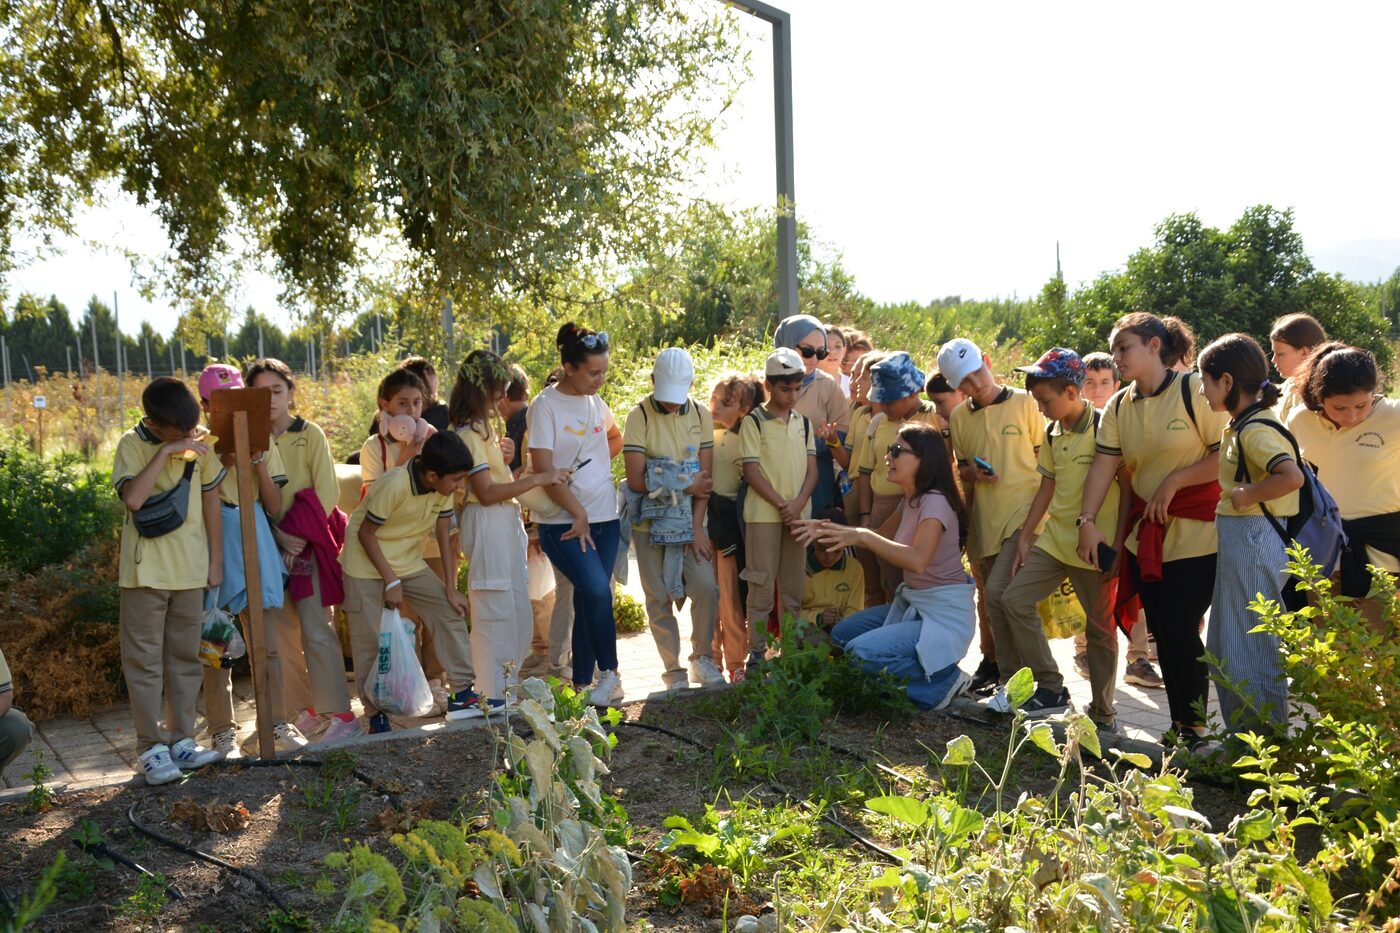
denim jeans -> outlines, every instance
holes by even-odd
[[[570,524],[538,524],[540,547],[553,564],[572,583],[574,616],[572,647],[573,680],[576,685],[588,685],[593,682],[595,666],[601,671],[618,670],[616,627],[613,611],[612,575],[620,539],[619,520],[589,524],[594,547],[583,551],[578,540],[560,540],[571,529]]]
[[[833,642],[857,659],[862,669],[872,675],[884,672],[905,683],[905,688],[911,700],[922,709],[932,709],[940,704],[956,681],[958,674],[958,664],[951,664],[930,676],[923,669],[915,652],[923,623],[907,622],[883,625],[889,606],[879,606],[862,610],[837,623],[831,634]]]

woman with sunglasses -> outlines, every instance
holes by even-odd
[[[558,469],[572,470],[570,483],[543,487],[560,510],[550,515],[534,514],[542,551],[573,586],[574,623],[572,639],[573,681],[577,690],[591,690],[590,699],[597,706],[621,701],[623,694],[618,668],[611,579],[620,538],[616,496],[610,465],[622,448],[622,435],[611,411],[598,395],[609,368],[609,336],[569,322],[561,327],[556,337],[563,377],[537,395],[527,414],[531,472],[548,474]]]
[[[837,487],[836,469],[846,470],[849,466],[849,453],[845,450],[843,442],[850,423],[850,410],[846,397],[837,381],[817,367],[828,356],[827,331],[822,323],[810,315],[796,315],[782,320],[775,332],[773,347],[794,349],[800,354],[806,371],[794,410],[809,419],[816,433],[818,480],[811,501],[813,515],[841,503],[842,492]]]
[[[904,500],[879,529],[851,527],[818,520],[803,521],[796,532],[799,540],[829,549],[863,547],[902,570],[903,579],[892,604],[864,609],[834,626],[831,639],[858,660],[871,675],[883,671],[904,682],[911,700],[922,709],[944,709],[972,680],[959,667],[975,633],[974,587],[961,564],[967,516],[940,432],[931,426],[915,424],[904,427],[884,454],[888,479],[899,486]]]

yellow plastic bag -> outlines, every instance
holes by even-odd
[[[1070,580],[1064,579],[1053,593],[1038,603],[1036,607],[1046,634],[1049,639],[1069,638],[1083,633],[1086,627],[1086,617]]]

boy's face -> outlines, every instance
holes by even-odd
[[[1113,375],[1112,369],[1108,367],[1101,368],[1090,368],[1086,370],[1083,396],[1087,399],[1097,408],[1102,409],[1119,387]]]
[[[966,395],[958,390],[945,393],[930,393],[929,396],[942,420],[945,424],[950,423],[952,412],[966,400]]]
[[[271,372],[258,373],[252,383],[252,388],[266,388],[270,391],[271,401],[271,418],[274,423],[278,422],[288,413],[291,400],[291,395],[286,383],[279,375]]]
[[[964,395],[974,400],[980,405],[990,404],[994,400],[1000,389],[990,369],[988,357],[984,354],[983,366],[963,379],[957,387]]]
[[[187,430],[174,426],[159,423],[148,417],[143,420],[145,425],[162,443],[174,443],[184,439],[197,437],[196,426]]]
[[[819,545],[813,545],[812,550],[816,562],[821,566],[828,569],[832,567],[839,562],[844,553],[844,548],[828,549]]]
[[[800,390],[800,384],[797,380],[767,381],[767,385],[769,397],[769,409],[780,412],[791,410],[797,401]]]
[[[424,471],[424,482],[440,495],[451,496],[463,489],[467,475],[467,471],[443,474],[430,471]]]
[[[1048,384],[1042,383],[1037,385],[1030,391],[1041,413],[1048,419],[1062,421],[1079,415],[1082,410],[1080,390],[1072,384],[1061,391]]]
[[[741,415],[740,409],[734,393],[726,394],[719,388],[712,395],[710,401],[711,414],[715,424],[728,428],[733,426]]]
[[[900,399],[894,400],[883,404],[883,409],[889,420],[902,421],[910,417],[918,410],[920,403],[919,394],[915,393]]]

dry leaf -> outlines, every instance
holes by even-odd
[[[170,820],[182,823],[194,831],[203,832],[228,833],[246,828],[250,821],[250,813],[241,801],[235,804],[228,804],[215,800],[205,804],[201,804],[194,800],[186,799],[178,801],[171,807]]]

